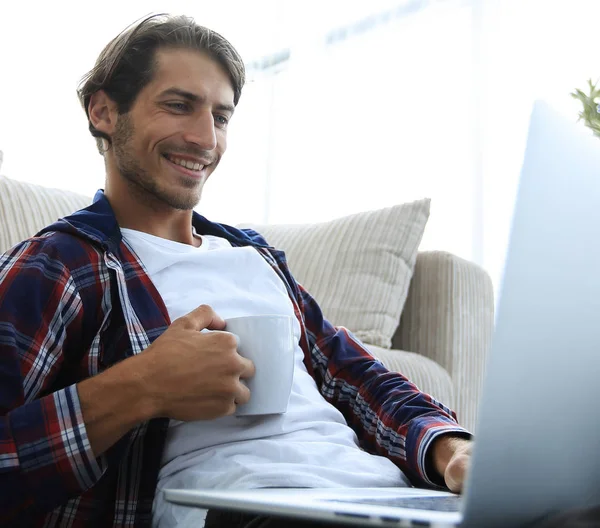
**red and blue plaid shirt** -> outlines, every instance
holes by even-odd
[[[98,192],[91,206],[59,221],[0,256],[0,526],[115,527],[149,526],[159,467],[169,419],[156,419],[138,425],[105,453],[98,457],[92,452],[80,406],[76,384],[147,348],[171,324],[164,303],[137,258],[123,240],[114,214],[103,192]],[[268,246],[264,239],[255,232],[213,223],[194,213],[193,224],[197,232],[226,238],[235,246],[252,245],[274,269],[286,286],[302,329],[301,346],[305,355],[305,364],[325,399],[341,411],[366,451],[391,458],[416,486],[436,486],[440,478],[426,473],[426,455],[433,439],[443,433],[466,434],[449,409],[420,391],[401,374],[388,372],[345,328],[335,328],[325,320],[315,300],[292,278],[283,253]]]

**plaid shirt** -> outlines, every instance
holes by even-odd
[[[148,347],[171,324],[163,301],[131,249],[124,243],[114,213],[102,192],[98,192],[91,206],[53,224],[0,257],[0,524],[14,526],[106,527],[149,526],[157,477],[169,419],[156,419],[138,425],[100,457],[92,453],[78,398],[77,383]],[[300,345],[305,355],[305,364],[325,399],[341,411],[366,451],[391,458],[416,486],[436,486],[440,481],[426,473],[426,455],[433,438],[443,433],[467,434],[456,422],[454,414],[397,373],[389,373],[345,328],[335,328],[325,320],[316,302],[291,276],[283,253],[272,248],[256,232],[215,224],[194,213],[193,224],[197,232],[224,237],[235,246],[252,245],[272,267],[285,284],[302,329]]]

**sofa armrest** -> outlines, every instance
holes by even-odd
[[[488,274],[479,266],[446,252],[421,252],[418,256],[414,273],[399,327],[393,340],[393,348],[415,352],[431,359],[439,364],[450,373],[454,388],[454,406],[460,423],[468,429],[474,428],[494,322],[494,299],[492,283]]]

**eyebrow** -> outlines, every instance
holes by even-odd
[[[173,87],[175,88],[170,88],[161,92],[160,97],[171,95],[175,95],[184,98],[190,102],[195,103],[204,99],[198,95],[191,92]],[[235,107],[234,105],[220,103],[216,105],[216,109],[222,111],[228,112],[232,114],[234,113]]]

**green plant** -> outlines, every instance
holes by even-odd
[[[584,93],[581,89],[577,89],[570,95],[581,102],[583,106],[583,110],[579,114],[579,119],[584,121],[586,126],[590,128],[597,137],[600,137],[600,87],[598,87],[598,80],[594,84],[591,79],[588,80],[589,90],[589,94]]]

